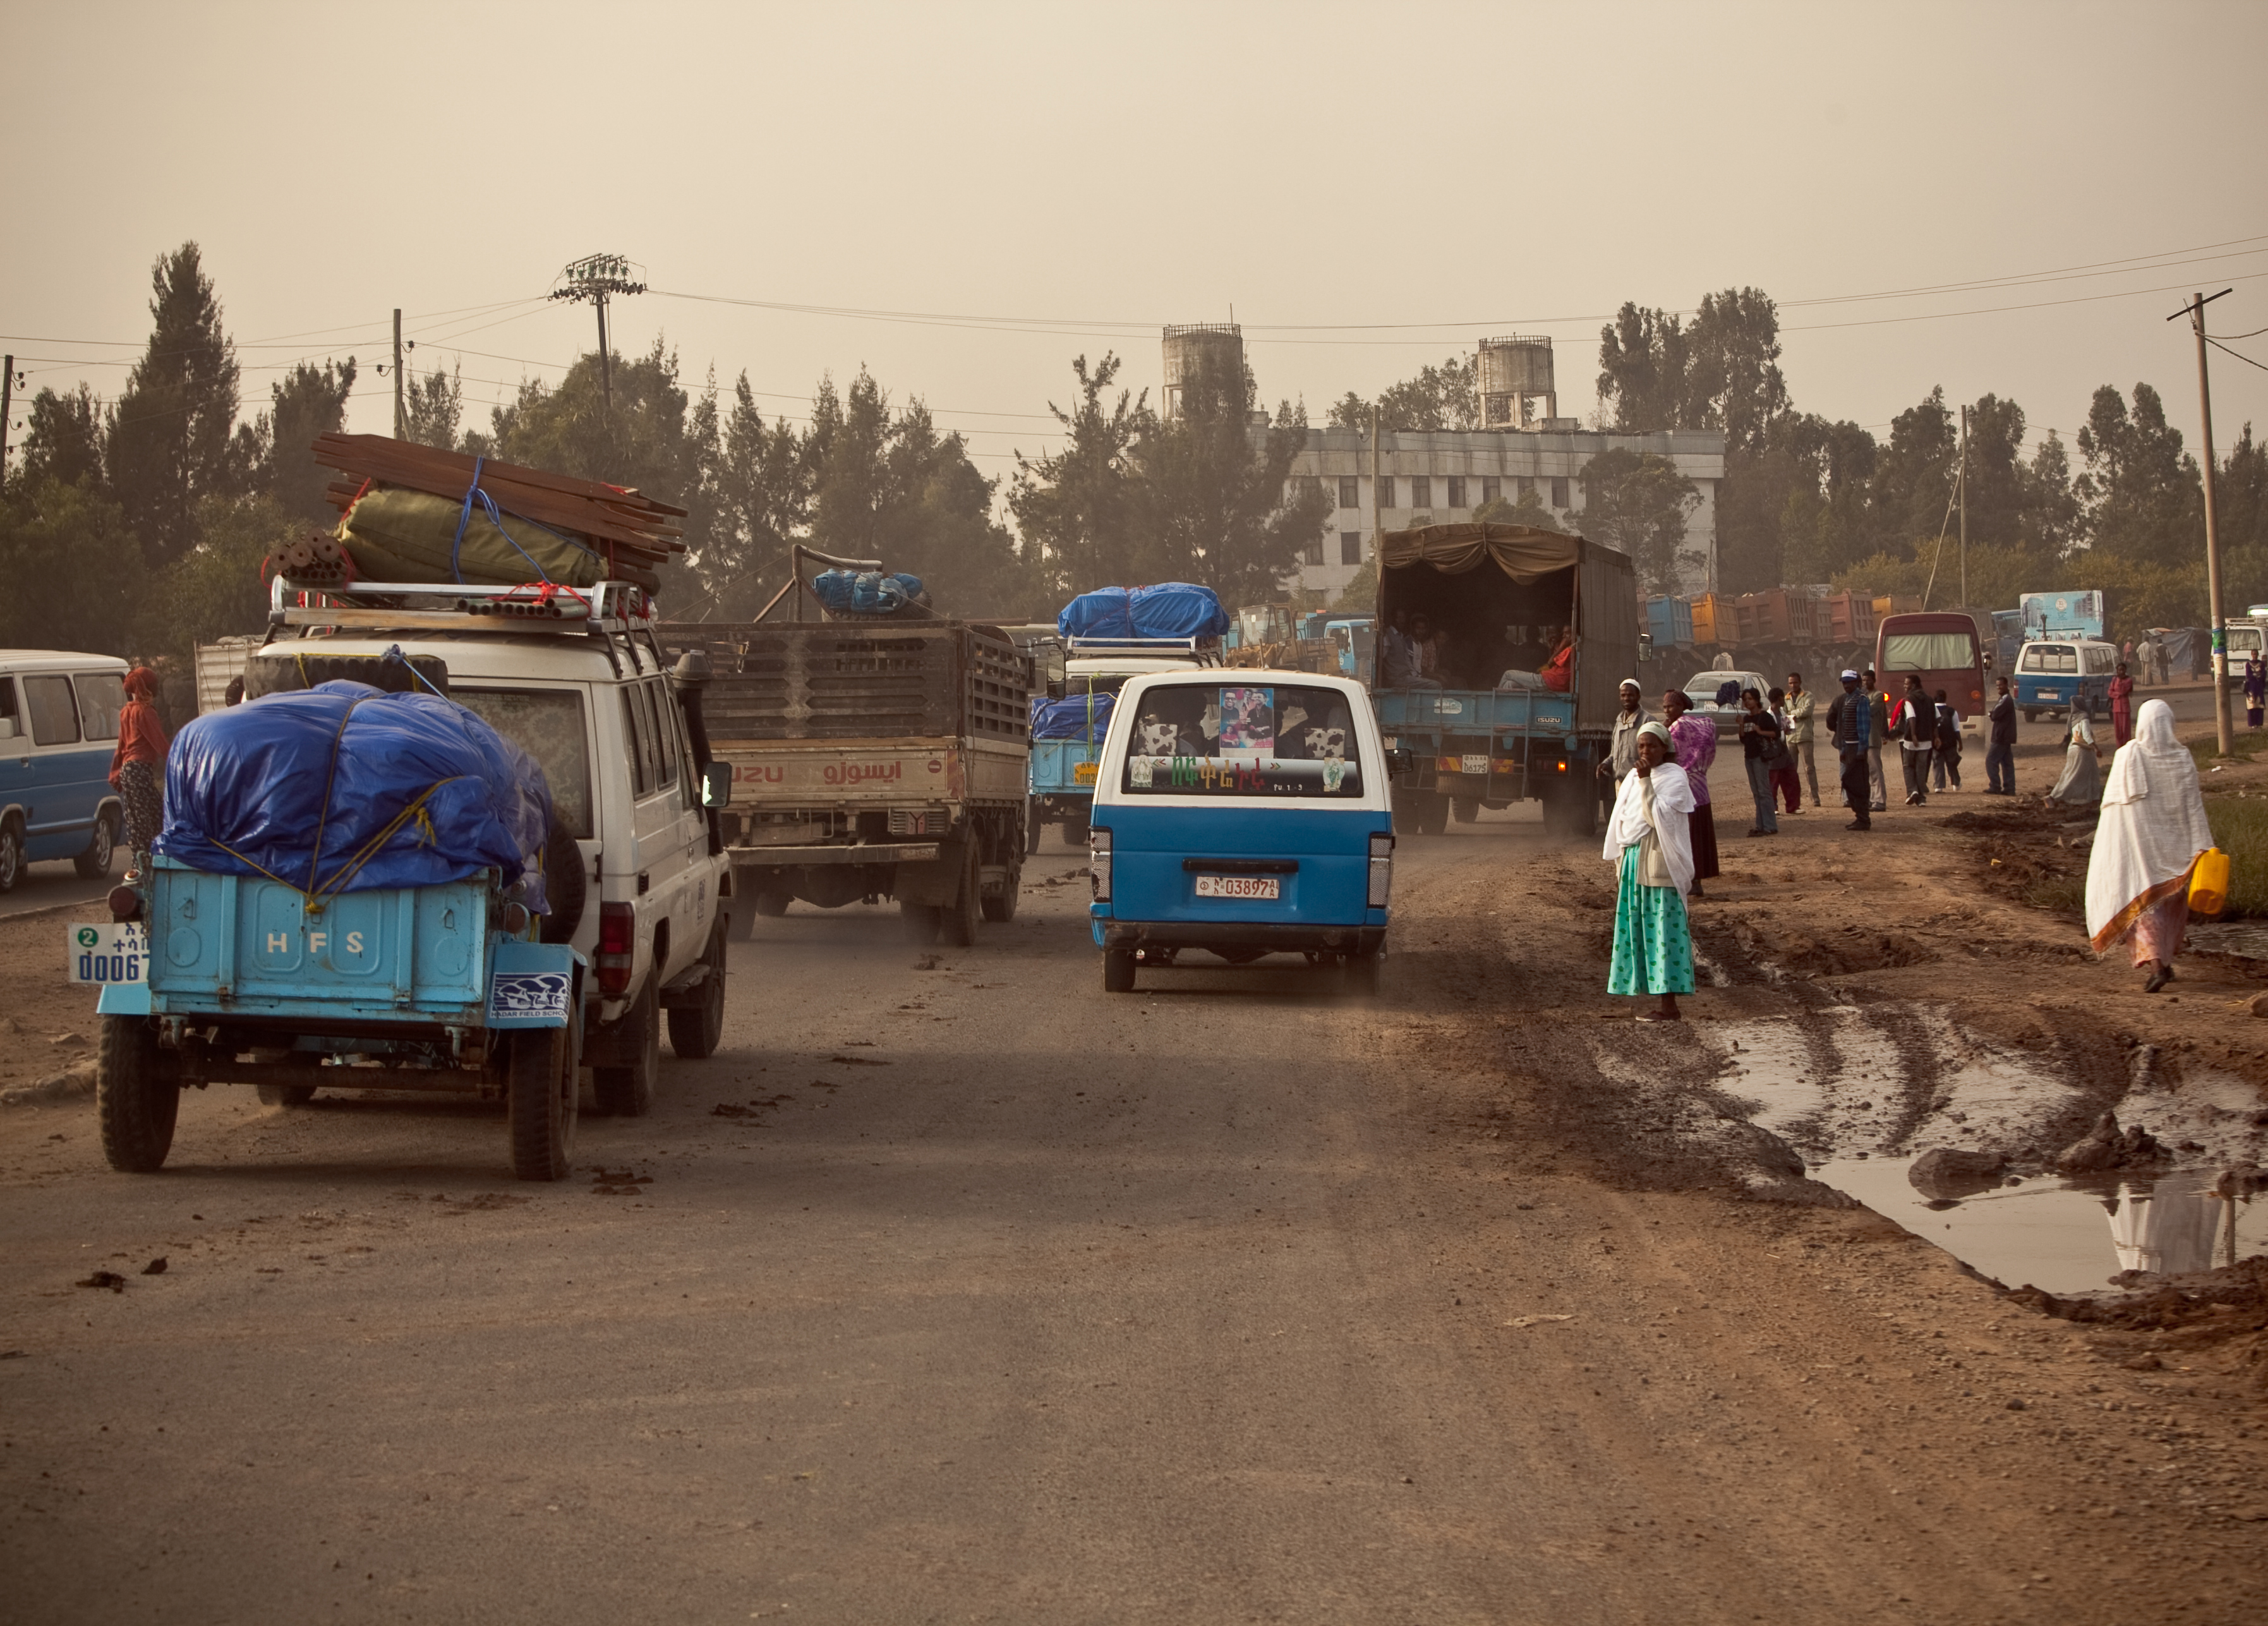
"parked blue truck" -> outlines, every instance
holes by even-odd
[[[1638,610],[1632,563],[1627,555],[1583,538],[1512,525],[1463,523],[1383,533],[1376,554],[1378,616],[1381,639],[1422,618],[1440,637],[1431,682],[1392,682],[1382,650],[1372,695],[1387,748],[1410,754],[1393,785],[1395,823],[1399,830],[1438,835],[1454,812],[1460,823],[1522,799],[1540,800],[1548,830],[1587,835],[1594,830],[1601,791],[1596,771],[1608,749],[1622,680],[1636,673]],[[1563,636],[1572,639],[1560,688],[1545,672]]]

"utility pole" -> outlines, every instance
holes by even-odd
[[[8,433],[14,381],[13,357],[11,354],[0,358],[0,489],[4,489],[7,472]]]
[[[1967,538],[1966,507],[1967,443],[1969,431],[1970,408],[1964,404],[1962,408],[1957,489],[1959,498],[1959,540],[1961,593],[1960,603],[1963,607],[1969,604],[1966,578],[1966,541]]]
[[[607,411],[611,413],[611,368],[607,316],[609,296],[639,294],[646,291],[646,284],[635,275],[642,269],[619,254],[593,254],[563,268],[549,296],[553,300],[589,301],[596,305],[602,382],[602,396]]]
[[[394,398],[394,434],[396,439],[406,439],[405,382],[403,370],[403,347],[401,331],[401,312],[397,306],[393,313],[393,364]]]
[[[2205,545],[2212,638],[2212,662],[2219,755],[2226,757],[2233,754],[2233,719],[2231,698],[2227,681],[2227,629],[2217,534],[2214,489],[2214,456],[2213,444],[2205,306],[2232,291],[2225,289],[2209,298],[2196,291],[2191,303],[2167,318],[2169,321],[2186,313],[2191,318],[2196,342],[2199,378],[2203,447],[2202,463]]]

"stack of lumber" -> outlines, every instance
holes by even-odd
[[[314,460],[342,474],[326,494],[343,515],[338,540],[353,556],[358,578],[379,580],[450,580],[432,562],[432,550],[408,548],[398,518],[401,511],[435,513],[430,498],[446,499],[446,530],[453,533],[475,482],[504,519],[533,523],[497,526],[476,497],[466,532],[477,528],[490,546],[476,548],[471,536],[440,536],[444,556],[451,555],[466,581],[475,580],[471,561],[487,561],[483,578],[504,585],[534,578],[528,556],[554,561],[543,567],[552,579],[583,587],[602,579],[627,580],[652,591],[658,585],[656,570],[686,548],[679,523],[688,511],[610,484],[472,457],[385,437],[330,433],[314,442]],[[390,491],[421,494],[426,501],[394,502],[394,528],[357,527],[357,509]],[[556,563],[570,553],[575,556],[571,570]]]

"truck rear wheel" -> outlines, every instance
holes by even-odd
[[[1027,816],[1026,845],[1025,850],[1027,854],[1036,854],[1040,849],[1043,827],[1043,822],[1038,808],[1033,808]]]
[[[1445,833],[1449,815],[1449,798],[1443,793],[1434,792],[1419,792],[1418,802],[1419,827],[1421,833],[1429,835],[1439,835]]]
[[[614,1041],[636,1058],[630,1064],[594,1067],[594,1095],[600,1109],[609,1115],[630,1117],[644,1116],[651,1110],[657,1080],[659,1052],[659,1012],[654,976],[650,975],[643,990],[618,1022]]]
[[[980,868],[976,842],[973,835],[963,847],[964,855],[959,887],[953,901],[941,907],[940,922],[943,939],[948,945],[964,947],[975,945],[982,911]]]
[[[938,906],[916,903],[902,899],[899,905],[902,929],[908,940],[917,945],[928,945],[936,943],[939,933],[941,911]]]
[[[1089,844],[1091,816],[1086,814],[1067,815],[1063,825],[1064,844],[1071,849],[1085,849]]]
[[[713,928],[703,961],[707,972],[700,987],[700,1004],[670,1008],[666,1013],[672,1050],[681,1058],[701,1059],[713,1055],[720,1044],[724,1023],[727,956],[724,920],[720,917]]]
[[[176,1127],[180,1092],[176,1072],[160,1047],[156,1026],[145,1017],[102,1016],[97,1069],[97,1104],[103,1149],[112,1167],[122,1172],[156,1172],[165,1163]]]
[[[1469,798],[1454,798],[1451,805],[1454,821],[1461,824],[1471,824],[1476,821],[1482,806],[1478,799]]]
[[[571,1054],[571,1027],[526,1028],[512,1034],[507,1084],[508,1121],[513,1172],[517,1178],[527,1181],[558,1181],[567,1175],[578,1119],[577,1071]]]
[[[983,919],[998,923],[1005,923],[1013,920],[1017,910],[1020,891],[1020,862],[1009,866],[1000,891],[996,894],[985,894],[981,898]]]
[[[1136,963],[1132,951],[1121,949],[1105,949],[1103,955],[1103,985],[1106,992],[1115,993],[1132,992],[1136,985]]]
[[[793,899],[793,893],[783,888],[757,891],[752,898],[755,915],[774,918],[784,916]]]
[[[296,1107],[308,1104],[316,1093],[315,1086],[269,1084],[260,1084],[255,1085],[257,1098],[262,1105]]]

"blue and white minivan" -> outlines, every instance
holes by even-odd
[[[122,804],[107,780],[117,738],[127,664],[114,657],[63,651],[0,650],[0,894],[18,886],[29,862],[71,857],[81,877],[107,875],[122,826]]]
[[[1174,965],[1186,951],[1199,950],[1233,967],[1274,953],[1299,953],[1316,967],[1342,972],[1350,990],[1374,992],[1388,928],[1394,840],[1389,791],[1392,772],[1368,696],[1359,681],[1341,675],[1252,669],[1213,669],[1148,674],[1130,680],[1119,695],[1098,768],[1090,833],[1093,938],[1102,952],[1105,990],[1131,991],[1138,967]]]
[[[2035,720],[2041,711],[2069,715],[2075,695],[2093,715],[2101,715],[2108,709],[2108,691],[2118,662],[2117,646],[2105,641],[2080,638],[2063,638],[2029,642],[2019,649],[2014,684],[2017,703],[2026,721]]]

